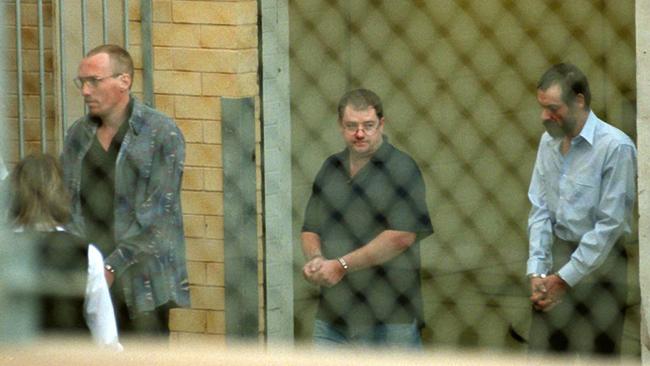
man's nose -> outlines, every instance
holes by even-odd
[[[80,90],[82,95],[85,96],[90,95],[91,88],[90,87],[87,82],[83,82],[83,83]]]

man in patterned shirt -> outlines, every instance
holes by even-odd
[[[128,52],[117,45],[103,45],[92,49],[80,63],[75,83],[84,98],[88,114],[77,120],[67,132],[62,157],[66,184],[72,196],[73,219],[70,230],[97,244],[105,257],[105,276],[110,286],[118,314],[118,322],[121,330],[163,335],[168,333],[169,308],[189,306],[189,292],[185,259],[185,248],[180,196],[184,159],[184,137],[172,119],[143,104],[130,94],[133,78],[133,62]]]

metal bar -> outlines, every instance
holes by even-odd
[[[87,31],[87,18],[88,14],[87,7],[87,0],[81,0],[81,5],[82,39],[82,57],[86,55],[87,51],[88,38]]]
[[[261,223],[262,235],[265,240],[262,246],[262,251],[261,255],[264,260],[262,263],[262,290],[263,302],[262,306],[265,312],[265,316],[263,316],[264,327],[267,343],[269,340],[269,331],[268,324],[269,320],[268,315],[274,316],[275,314],[268,307],[268,300],[271,293],[269,286],[271,284],[267,275],[270,269],[268,265],[269,264],[267,251],[269,242],[267,234],[267,217],[266,213],[267,197],[267,190],[264,183],[266,179],[266,165],[262,163],[260,168],[262,180],[261,189],[261,203],[262,211],[265,212],[264,218]],[[264,52],[263,54],[264,31],[262,23],[262,18],[265,11],[261,1],[257,1],[257,8],[258,13],[257,20],[258,51],[258,77],[260,81],[259,98],[261,102],[259,107],[260,109],[260,152],[261,156],[259,158],[262,162],[267,161],[264,136],[265,134],[265,116],[264,103],[265,99],[264,78]],[[277,21],[277,16],[272,18]],[[277,15],[277,8],[274,9]]]
[[[103,44],[107,44],[108,42],[108,11],[107,0],[102,0],[102,24],[103,40]]]
[[[25,144],[24,121],[24,106],[23,83],[22,51],[22,36],[21,5],[20,0],[15,0],[16,26],[16,46],[17,80],[17,89],[18,108],[17,113],[18,121],[19,157],[22,159],[25,155]]]
[[[153,83],[153,58],[152,35],[152,0],[141,0],[141,22],[142,44],[143,70],[143,95],[144,103],[154,108]]]
[[[222,109],[223,168],[224,212],[229,212],[224,218],[224,232],[225,279],[225,297],[226,331],[227,341],[236,341],[244,339],[254,339],[258,336],[259,326],[258,250],[256,200],[255,128],[255,103],[253,97],[238,99],[221,98]]]
[[[41,150],[44,154],[47,150],[47,137],[46,114],[46,103],[45,80],[44,36],[43,11],[43,0],[38,0],[37,5],[38,31],[39,36],[38,41],[39,65],[39,100],[40,122]]]
[[[82,36],[82,58],[86,56],[88,46],[87,21],[88,14],[87,7],[87,0],[81,0],[81,14]],[[84,102],[84,113],[88,113],[88,107]]]
[[[60,114],[61,136],[63,140],[65,139],[67,115],[66,90],[66,75],[65,52],[64,25],[63,21],[64,7],[64,1],[60,0],[58,3],[59,6],[58,11],[59,33],[59,54],[60,76]]]
[[[129,46],[129,4],[128,0],[123,0],[123,47],[128,50]]]

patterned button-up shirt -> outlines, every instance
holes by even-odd
[[[171,118],[143,104],[132,97],[133,110],[128,121],[129,127],[117,156],[115,173],[114,228],[115,250],[107,255],[105,262],[113,267],[123,289],[125,301],[132,316],[172,301],[181,306],[189,306],[189,290],[185,258],[185,247],[180,196],[184,159],[184,137]],[[86,234],[80,199],[82,163],[95,138],[98,125],[98,120],[87,115],[75,122],[68,130],[62,155],[65,182],[72,196],[72,208],[73,214],[70,231],[85,238]]]

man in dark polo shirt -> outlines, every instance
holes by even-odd
[[[75,83],[80,90],[89,113],[76,121],[67,132],[62,157],[65,181],[72,197],[72,220],[70,231],[96,244],[105,258],[105,276],[112,292],[118,314],[118,325],[122,331],[164,335],[168,333],[168,315],[170,307],[189,306],[189,292],[185,259],[185,249],[180,194],[185,148],[183,136],[171,118],[141,103],[130,93],[133,77],[133,62],[128,52],[117,45],[103,45],[92,49],[80,63]]]
[[[344,345],[349,344],[421,347],[422,304],[420,288],[420,264],[419,241],[433,232],[425,200],[425,188],[421,172],[412,158],[389,143],[383,134],[384,120],[381,100],[374,92],[364,89],[349,91],[342,97],[338,106],[338,124],[347,148],[326,160],[317,175],[307,207],[301,237],[303,252],[307,261],[303,268],[303,275],[309,282],[321,286],[321,293],[313,337],[316,345]]]

